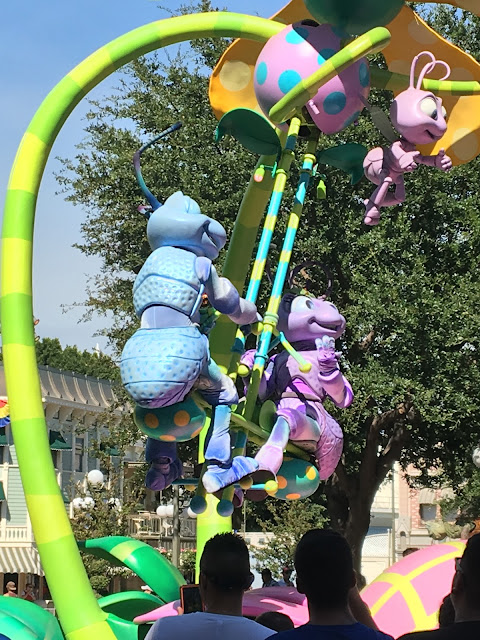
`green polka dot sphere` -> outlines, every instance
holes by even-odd
[[[200,432],[203,426],[205,419],[205,414],[203,410],[196,405],[192,398],[186,398],[185,400],[174,405],[162,408],[144,408],[138,405],[135,406],[134,419],[135,423],[143,433],[152,438],[165,442],[185,442],[197,436]]]

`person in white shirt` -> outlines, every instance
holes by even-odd
[[[215,536],[207,542],[200,560],[200,576],[199,583],[204,611],[162,618],[156,621],[148,633],[145,640],[220,640],[263,640],[271,635],[271,630],[249,619],[242,617],[242,607],[243,593],[251,587],[254,577],[250,570],[249,551],[243,539],[233,533],[223,533]]]

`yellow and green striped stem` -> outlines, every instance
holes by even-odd
[[[304,203],[306,193],[316,160],[315,152],[317,148],[319,131],[307,144],[307,149],[303,159],[302,168],[296,192],[294,205],[290,215],[278,266],[267,310],[264,316],[264,327],[260,337],[256,353],[244,410],[244,416],[248,421],[252,417],[258,393],[260,382],[268,355],[270,342],[278,320],[278,311],[290,262],[297,230]]]
[[[278,165],[276,169],[273,188],[258,248],[245,298],[251,302],[256,303],[272,239],[291,166],[294,156],[294,152],[298,137],[301,121],[297,118],[293,118],[289,127],[286,139]],[[232,379],[236,379],[239,362],[245,342],[245,335],[238,329],[235,339],[235,347],[230,361],[229,374]]]
[[[310,100],[317,93],[318,89],[342,71],[368,54],[380,51],[388,45],[391,36],[389,31],[383,27],[376,27],[352,41],[322,64],[317,71],[301,81],[270,109],[269,118],[275,123],[281,123],[290,118]]]
[[[464,96],[480,94],[480,82],[474,81],[437,80],[424,78],[422,82],[422,89],[432,92],[439,96],[443,95]],[[371,79],[371,85],[376,88],[382,89],[386,89],[397,92],[405,90],[409,87],[410,80],[408,76],[375,67],[371,67],[370,71]]]
[[[71,71],[47,96],[33,118],[19,146],[11,173],[5,204],[2,240],[1,312],[3,353],[13,432],[26,499],[34,533],[47,579],[64,632],[68,640],[112,640],[116,637],[93,594],[76,545],[57,482],[50,453],[35,354],[32,294],[32,269],[33,233],[36,201],[44,169],[54,141],[69,115],[82,98],[102,80],[131,60],[150,51],[175,43],[199,37],[241,37],[263,42],[284,28],[280,23],[260,18],[223,12],[213,12],[179,17],[155,22],[130,32],[99,49]]]

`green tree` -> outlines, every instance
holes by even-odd
[[[336,169],[323,168],[329,196],[320,204],[308,198],[293,255],[294,264],[313,257],[330,265],[335,279],[333,300],[347,317],[347,330],[342,340],[343,369],[357,394],[353,406],[344,412],[327,405],[345,431],[344,456],[335,473],[324,487],[331,524],[346,533],[359,569],[362,543],[370,525],[370,510],[375,493],[398,459],[403,467],[415,462],[424,484],[449,480],[454,485],[473,472],[469,456],[458,453],[473,448],[480,420],[477,313],[480,289],[478,285],[480,163],[477,159],[446,175],[424,166],[407,177],[407,200],[403,206],[384,210],[379,227],[367,228],[362,224],[363,200],[372,193],[372,185],[364,181],[354,187]],[[204,213],[221,220],[229,232],[255,160],[230,138],[216,145],[211,138],[216,125],[207,100],[208,72],[226,44],[220,41],[197,41],[189,54],[185,49],[165,65],[157,55],[139,59],[119,75],[119,91],[92,104],[84,137],[75,160],[65,161],[60,180],[69,200],[87,209],[80,251],[103,258],[103,272],[94,280],[87,302],[92,313],[113,312],[114,326],[105,331],[117,355],[135,327],[131,290],[135,269],[149,253],[145,235],[145,222],[135,208],[143,201],[131,168],[132,153],[166,126],[180,118],[185,124],[178,134],[148,152],[143,164],[146,183],[161,199],[180,188],[200,202]],[[434,27],[478,58],[479,20],[446,6],[429,11],[428,18]],[[321,136],[321,147],[355,141],[369,148],[386,143],[366,113],[356,125],[335,136]],[[392,95],[384,91],[372,91],[370,99],[387,113]],[[270,262],[275,265],[286,216],[282,216]],[[427,470],[441,466],[444,475],[432,479]],[[291,188],[284,201],[283,213],[288,211],[291,201]],[[371,64],[383,64],[380,55]],[[211,6],[203,1],[202,10]]]
[[[265,567],[270,569],[274,578],[280,578],[283,566],[293,567],[294,554],[296,546],[303,534],[313,528],[322,528],[326,521],[325,514],[325,508],[309,499],[289,502],[267,500],[266,505],[269,515],[269,519],[259,519],[259,524],[263,533],[269,536],[265,543],[258,546],[252,546],[251,550],[256,562],[256,569],[260,570]]]
[[[100,486],[93,486],[89,482],[86,490],[79,486],[76,489],[77,496],[83,500],[81,504],[74,503],[75,507],[71,521],[75,538],[80,541],[109,536],[128,536],[128,517],[138,510],[138,504],[143,497],[143,490],[138,471],[129,481],[123,496],[119,499],[119,475],[112,466],[107,463],[108,467],[105,471],[105,483]],[[110,593],[112,579],[117,575],[131,576],[130,570],[116,568],[107,560],[82,552],[83,561],[93,589],[99,598]]]
[[[51,367],[80,374],[87,375],[103,379],[114,380],[118,379],[119,375],[118,367],[107,354],[99,353],[93,353],[87,350],[81,351],[75,346],[68,346],[63,349],[58,338],[50,338],[46,337],[35,342],[37,359],[38,365],[47,365]]]

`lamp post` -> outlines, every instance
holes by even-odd
[[[174,484],[173,489],[173,521],[172,544],[172,564],[178,568],[180,564],[180,529],[179,506],[179,486]]]
[[[180,511],[186,508],[188,503],[183,490],[179,485],[173,485],[172,490],[172,502],[169,504],[160,504],[155,511],[160,518],[172,518],[172,564],[178,568],[180,564],[181,542],[181,526]],[[188,507],[187,512],[188,518],[196,518],[196,514]]]
[[[472,452],[472,460],[474,464],[477,468],[480,468],[480,442],[479,442]]]
[[[393,463],[392,468],[391,496],[392,507],[391,516],[391,546],[392,564],[394,564],[396,560],[396,526],[395,519],[396,515],[395,508],[395,463]]]

